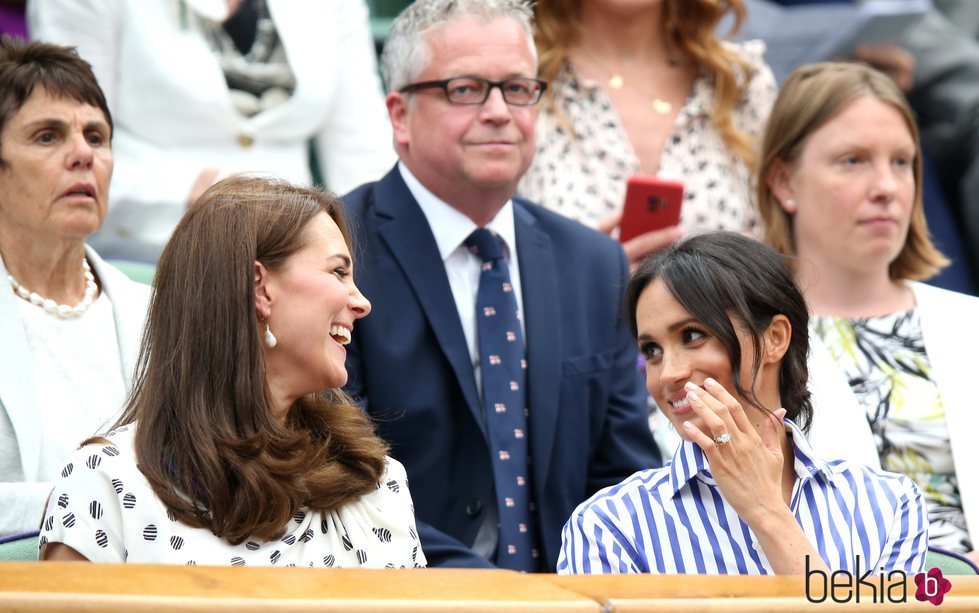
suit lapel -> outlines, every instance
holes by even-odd
[[[374,208],[379,236],[390,250],[412,288],[441,349],[445,355],[474,417],[485,435],[484,423],[468,347],[442,260],[426,217],[403,181],[396,167],[376,185],[374,192]]]
[[[38,401],[35,392],[35,374],[32,368],[31,355],[16,303],[17,298],[9,288],[0,292],[0,316],[5,325],[0,326],[0,378],[0,402],[7,414],[17,438],[24,481],[36,481],[39,464],[41,433]],[[5,280],[7,271],[0,262],[0,272]]]
[[[527,341],[528,367],[528,402],[530,410],[530,439],[537,500],[541,499],[543,487],[547,477],[557,420],[561,372],[560,311],[558,303],[557,270],[549,236],[536,226],[536,219],[515,199],[514,206],[515,227]]]

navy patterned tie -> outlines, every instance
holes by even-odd
[[[482,264],[476,303],[476,315],[481,372],[483,409],[495,480],[499,519],[499,543],[496,562],[498,567],[527,571],[539,570],[539,556],[536,541],[536,526],[533,520],[529,469],[525,383],[526,360],[519,313],[499,237],[484,227],[473,232],[465,241],[465,245],[482,260]]]

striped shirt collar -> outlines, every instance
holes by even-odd
[[[715,486],[715,481],[710,473],[708,460],[700,447],[694,443],[683,440],[677,449],[670,464],[670,481],[673,497],[677,496],[681,489],[692,479],[698,477],[705,482]],[[832,484],[835,473],[832,465],[819,458],[812,449],[809,442],[799,427],[790,420],[785,418],[784,422],[789,426],[789,431],[794,450],[794,466],[797,476],[804,481],[814,477],[818,474],[822,474],[827,483]]]

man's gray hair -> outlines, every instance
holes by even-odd
[[[488,20],[499,18],[510,18],[519,23],[525,32],[536,65],[536,50],[533,38],[533,14],[528,0],[416,0],[402,11],[393,24],[386,41],[381,57],[381,70],[387,92],[394,91],[412,82],[427,66],[430,59],[430,52],[424,36],[429,32],[467,18],[476,17]]]

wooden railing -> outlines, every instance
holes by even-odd
[[[872,602],[870,589],[860,590],[860,603],[809,602],[805,595],[806,586],[804,577],[612,576],[583,576],[529,575],[499,570],[424,569],[420,570],[365,570],[282,568],[243,568],[137,565],[98,565],[79,563],[0,563],[0,611],[151,611],[155,613],[194,611],[509,611],[576,611],[602,613],[632,611],[667,612],[707,612],[880,611],[920,612],[979,611],[979,577],[951,577],[952,589],[939,607],[914,599],[914,581],[907,582],[907,602],[900,604],[886,601],[879,593],[877,603]]]

